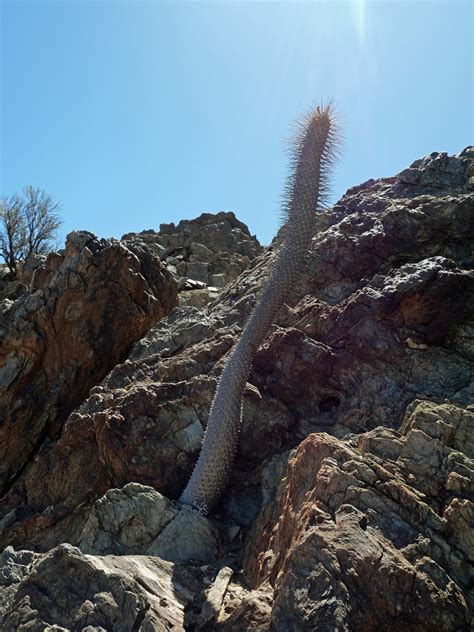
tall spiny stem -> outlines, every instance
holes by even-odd
[[[245,326],[240,339],[230,354],[220,378],[211,409],[200,455],[191,477],[180,499],[184,503],[191,505],[205,513],[215,504],[227,483],[234,459],[241,422],[243,393],[253,358],[280,307],[290,294],[302,270],[315,230],[315,213],[323,208],[327,193],[330,171],[336,157],[339,144],[337,122],[331,104],[322,107],[318,107],[305,116],[298,126],[296,137],[291,150],[292,173],[287,184],[284,208],[286,220],[284,241],[276,254],[267,283],[255,308]]]

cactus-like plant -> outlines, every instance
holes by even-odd
[[[191,477],[179,500],[190,505],[206,514],[217,500],[226,485],[233,464],[241,421],[242,397],[253,358],[280,307],[289,295],[300,274],[315,231],[315,212],[322,209],[326,199],[330,171],[338,152],[339,138],[337,123],[333,108],[331,104],[321,107],[316,107],[299,122],[290,151],[292,170],[286,189],[283,210],[286,221],[283,241],[275,255],[266,285],[255,308],[244,328],[241,337],[229,356],[220,378],[211,409],[200,455]]]

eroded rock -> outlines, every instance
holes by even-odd
[[[184,608],[192,599],[192,592],[196,584],[190,574],[156,557],[144,556],[105,556],[101,557],[82,554],[79,549],[67,544],[63,544],[43,555],[35,554],[11,592],[7,601],[0,613],[0,627],[5,632],[16,632],[21,629],[74,631],[79,630],[112,630],[120,632],[142,631],[184,631]],[[18,560],[17,565],[23,565],[24,551],[12,552],[12,557]]]
[[[89,233],[76,231],[68,236],[64,254],[51,253],[33,273],[32,287],[13,302],[8,302],[1,314],[0,335],[0,489],[4,494],[36,455],[43,444],[57,436],[67,415],[83,401],[91,387],[100,382],[110,368],[122,360],[133,344],[154,324],[170,311],[177,301],[176,285],[171,275],[163,269],[158,258],[144,245],[126,245],[113,240],[99,240]]]
[[[473,549],[468,525],[472,519],[472,490],[454,491],[448,482],[462,463],[467,485],[472,485],[473,462],[467,454],[459,451],[461,437],[474,430],[474,414],[459,407],[419,402],[410,407],[400,432],[381,427],[360,435],[356,448],[323,433],[306,438],[289,458],[287,473],[272,499],[267,501],[247,543],[246,573],[255,589],[266,580],[273,586],[272,630],[313,630],[327,625],[328,629],[383,630],[468,630],[470,623],[469,592],[472,579],[471,560]]]
[[[243,565],[249,586],[236,571],[229,582],[218,613],[216,605],[204,627],[220,630],[312,630],[317,629],[378,630],[468,630],[472,553],[472,409],[474,364],[473,195],[474,155],[469,148],[453,158],[437,154],[412,164],[408,173],[355,186],[333,208],[318,217],[318,233],[298,286],[259,350],[245,391],[242,434],[232,479],[213,517],[228,535],[221,552],[232,560],[216,560],[211,583],[222,566],[239,567],[236,559],[241,541],[245,546]],[[196,460],[219,373],[257,299],[277,241],[206,306],[176,308],[147,332],[123,362],[117,364],[68,418],[59,437],[53,436],[19,475],[4,500],[1,542],[46,550],[62,541],[85,542],[112,550],[167,553],[150,543],[173,525],[165,544],[172,549],[186,522],[171,500],[179,496]],[[188,257],[200,276],[209,249],[195,247]],[[173,518],[162,527],[154,512],[161,503]],[[184,260],[155,248],[177,270]],[[13,361],[4,375],[7,381],[19,368]],[[189,621],[198,626],[200,600]],[[182,248],[178,238],[170,237],[169,248]],[[130,480],[153,488],[136,487],[131,496]]]
[[[99,555],[110,554],[137,554],[156,555],[165,560],[178,563],[196,562],[207,563],[214,560],[218,551],[218,533],[209,520],[191,508],[171,501],[152,488],[135,483],[130,483],[121,489],[112,489],[95,502],[80,538],[79,546],[83,552]]]
[[[238,277],[250,264],[255,257],[262,252],[262,248],[255,236],[251,236],[246,225],[239,221],[232,212],[220,212],[215,214],[204,213],[192,220],[183,220],[176,224],[161,224],[159,232],[149,230],[138,233],[128,233],[121,238],[127,242],[141,240],[145,242],[158,253],[165,264],[180,280],[180,304],[203,306],[215,297],[215,290],[197,292],[193,286],[195,282],[214,288],[221,288]]]

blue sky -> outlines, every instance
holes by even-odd
[[[43,188],[63,205],[62,239],[72,229],[86,229],[104,237],[158,227],[160,223],[195,217],[205,211],[233,210],[265,244],[270,242],[279,225],[279,201],[287,171],[284,149],[291,123],[314,102],[333,97],[341,108],[346,147],[334,178],[334,201],[348,188],[372,177],[390,176],[432,151],[456,153],[473,141],[473,3],[461,0],[439,1],[270,2],[92,1],[2,1],[1,6],[1,195],[11,195],[28,183]]]

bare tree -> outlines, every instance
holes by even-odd
[[[53,200],[52,196],[39,188],[28,186],[24,188],[22,197],[15,195],[8,199],[4,198],[0,203],[0,256],[2,256],[9,268],[12,276],[16,276],[18,262],[26,260],[31,254],[42,254],[48,251],[53,245],[57,229],[62,223],[58,213],[60,205]]]
[[[12,276],[16,276],[17,268],[17,262],[23,258],[25,253],[25,228],[22,210],[22,200],[17,196],[13,196],[9,199],[5,198],[0,201],[0,254],[6,262]]]
[[[30,186],[24,187],[23,211],[23,215],[25,227],[25,260],[31,253],[40,254],[44,254],[52,247],[56,232],[62,223],[58,213],[61,207],[59,203],[54,202],[53,197],[41,189]]]

